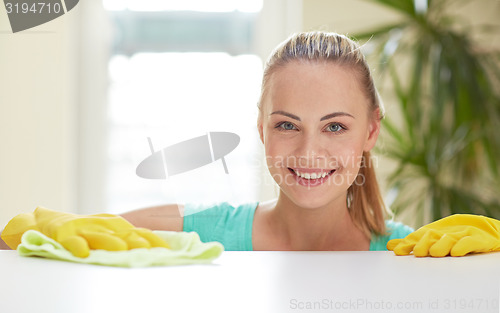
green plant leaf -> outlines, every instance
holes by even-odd
[[[391,8],[403,14],[405,14],[412,17],[416,16],[415,6],[413,2],[413,0],[370,0],[370,2],[374,2]]]
[[[398,213],[405,210],[405,204],[419,219],[430,214],[434,220],[455,212],[500,215],[500,204],[493,199],[498,196],[489,186],[500,188],[500,153],[500,138],[497,134],[500,125],[500,51],[481,51],[473,40],[480,30],[491,31],[491,27],[471,27],[466,19],[450,15],[447,11],[449,7],[465,4],[472,1],[429,0],[427,10],[418,11],[412,0],[371,0],[401,14],[402,19],[397,23],[385,25],[360,33],[358,38],[368,39],[378,60],[378,71],[383,79],[390,79],[393,89],[385,92],[392,92],[397,100],[397,108],[401,114],[401,120],[397,121],[391,114],[382,122],[384,140],[387,144],[382,151],[386,156],[396,161],[397,167],[388,177],[389,189],[398,191],[393,204]],[[411,64],[405,70],[400,68],[402,64]],[[419,192],[415,192],[415,181],[419,184]]]
[[[349,36],[352,39],[358,41],[364,40],[368,40],[374,37],[378,37],[380,36],[387,35],[391,30],[403,28],[407,26],[407,22],[398,22],[396,23],[390,24],[382,26],[370,31],[357,33],[354,34]]]

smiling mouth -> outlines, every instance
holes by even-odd
[[[306,172],[299,169],[288,168],[289,171],[296,176],[303,179],[313,181],[311,180],[316,180],[320,179],[322,180],[326,179],[336,171],[335,169],[327,171],[323,170],[321,170],[313,171],[309,170]]]

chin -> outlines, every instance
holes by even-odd
[[[343,191],[339,190],[333,190],[325,188],[310,190],[303,190],[298,190],[290,188],[283,190],[282,188],[281,192],[283,196],[287,197],[289,201],[293,203],[297,206],[302,208],[311,210],[325,207],[330,206],[337,206],[346,204],[347,190]]]

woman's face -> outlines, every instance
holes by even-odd
[[[375,145],[380,126],[377,112],[369,111],[369,101],[361,87],[354,71],[330,62],[305,62],[293,61],[276,70],[270,77],[262,103],[258,126],[261,138],[264,143],[268,168],[271,174],[280,187],[282,193],[297,205],[306,208],[321,207],[336,203],[345,205],[347,190],[353,182],[359,184],[364,183],[364,177],[357,177],[362,159],[363,151],[368,151]]]

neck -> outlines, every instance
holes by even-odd
[[[348,211],[345,197],[342,197],[336,201],[322,207],[308,208],[301,207],[293,202],[281,192],[271,216],[271,223],[273,224],[276,236],[284,247],[288,250],[296,250],[300,251],[309,250],[328,250],[332,251],[337,250],[367,250],[369,246],[369,239],[354,224]]]

